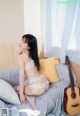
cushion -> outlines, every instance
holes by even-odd
[[[51,57],[49,58],[41,59],[40,61],[40,65],[41,67],[39,72],[45,76],[48,80],[50,83],[59,81],[58,75],[57,75],[55,66],[57,66],[55,65],[60,63],[60,59],[55,57]]]
[[[4,44],[0,44],[0,71],[4,71],[4,70],[12,68],[16,66],[17,66],[18,62],[17,60],[18,58],[18,49],[17,51],[18,45],[16,44],[11,44],[13,43],[7,44],[9,43],[2,43]]]
[[[68,50],[67,52],[67,56],[68,55],[71,62],[71,64],[73,71],[74,71],[77,82],[77,83],[80,88],[80,51]]]
[[[16,104],[20,104],[20,102],[19,98],[17,94],[11,85],[7,82],[1,79],[0,80],[0,99],[1,99],[9,103]]]
[[[80,87],[80,64],[74,63],[76,62],[71,61],[71,66],[75,74],[78,86]]]
[[[56,65],[56,70],[59,77],[61,82],[62,80],[63,84],[62,86],[68,87],[70,84],[70,80],[69,75],[68,66],[63,63],[59,63],[61,64]],[[74,81],[74,85],[76,85],[77,87],[76,80],[73,70],[72,72]]]

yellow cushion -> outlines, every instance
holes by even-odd
[[[55,57],[49,57],[51,58],[42,59],[40,60],[40,64],[41,68],[40,68],[39,72],[45,76],[51,84],[51,82],[55,82],[59,81],[59,80],[56,70],[56,66],[55,68],[56,64],[59,64],[60,63],[60,59]]]
[[[18,56],[18,49],[17,51],[18,46],[17,48],[18,45],[14,43],[15,44],[11,43],[7,44],[9,43],[3,43],[1,44],[0,45],[0,71],[2,71],[12,68],[16,66],[18,66],[18,60],[17,62]]]

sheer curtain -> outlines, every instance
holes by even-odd
[[[44,55],[47,56],[57,56],[61,58],[61,59],[63,63],[65,58],[66,52],[66,50],[69,49],[76,50],[80,50],[80,0],[62,0],[63,1],[65,2],[60,2],[61,0],[43,0],[43,29],[44,45]],[[72,2],[69,1],[74,1]]]

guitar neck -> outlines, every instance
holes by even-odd
[[[71,67],[72,66],[68,65],[69,74],[70,82],[71,90],[73,94],[75,92],[74,85],[73,75],[72,72]]]
[[[70,82],[71,89],[72,93],[75,93],[74,84],[73,76],[71,68],[71,64],[68,56],[66,56],[65,63],[66,64],[68,65],[69,74]]]

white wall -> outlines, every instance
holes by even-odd
[[[25,33],[30,33],[36,36],[38,41],[39,51],[43,50],[42,49],[42,19],[41,4],[41,0],[24,0],[24,29]]]
[[[24,31],[24,19],[23,15],[24,17],[23,13],[24,15],[23,11],[24,12],[23,8],[24,4],[23,5],[23,0],[0,0],[0,43],[8,42],[12,43],[10,42],[16,42],[20,40],[22,35],[23,35]]]
[[[41,36],[41,21],[40,17],[41,19],[40,14],[40,0],[24,0],[24,23],[25,33],[29,33],[33,34],[38,37],[40,38]]]

